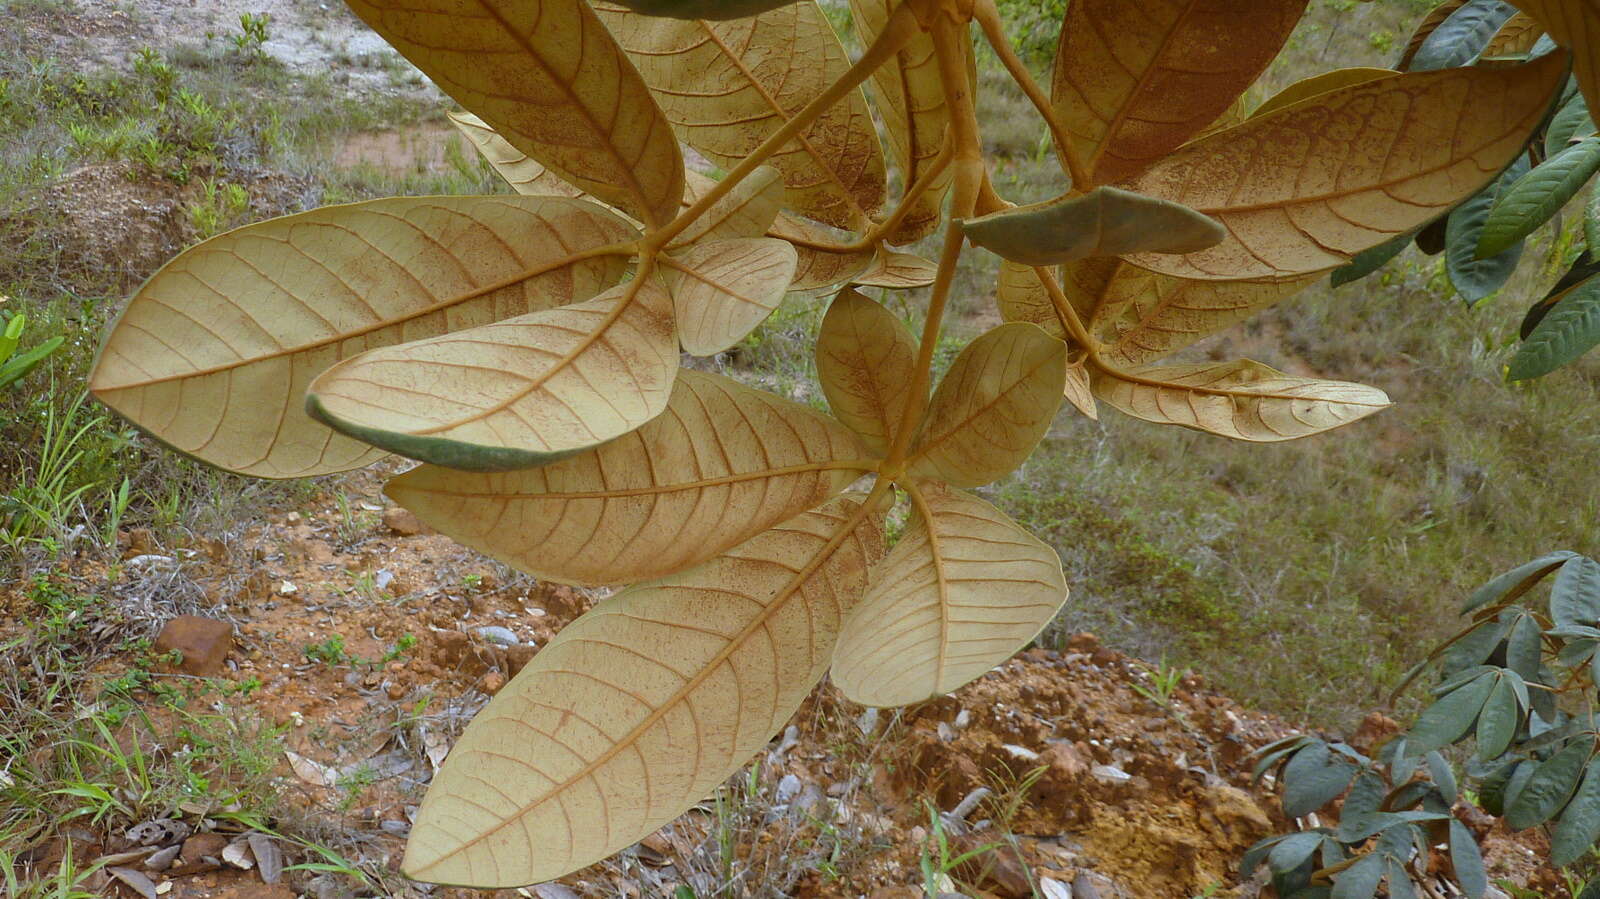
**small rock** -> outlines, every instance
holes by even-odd
[[[1073,781],[1088,771],[1089,767],[1086,761],[1073,745],[1064,740],[1050,743],[1042,755],[1044,760],[1049,765],[1052,775]]]
[[[284,596],[295,595],[298,591],[298,587],[291,581],[287,580],[283,580],[277,589],[278,594]]]
[[[300,523],[303,517],[297,512],[292,512],[287,513],[285,521],[290,525],[295,525]]]
[[[937,734],[940,741],[947,743],[953,742],[957,739],[957,734],[954,728],[947,722],[940,721],[937,726]]]
[[[957,715],[953,723],[954,728],[958,730],[964,730],[970,725],[971,719],[971,714],[969,709],[963,708]]]
[[[1040,754],[1031,749],[1023,746],[1012,744],[1004,744],[1002,748],[1010,755],[1014,758],[1026,762],[1031,762],[1036,761],[1040,758]]]
[[[385,693],[390,700],[397,701],[404,698],[408,692],[407,688],[403,683],[391,680],[386,682],[384,687]]]
[[[532,888],[538,899],[580,899],[579,894],[567,887],[559,884],[547,883],[537,885]]]
[[[392,507],[384,511],[382,517],[383,525],[395,534],[402,536],[415,536],[424,533],[425,526],[414,513],[401,507]]]
[[[789,801],[799,793],[803,785],[800,779],[792,773],[786,775],[779,781],[776,792],[778,801],[785,803]]]
[[[193,835],[183,842],[181,856],[182,860],[186,863],[195,863],[207,857],[214,858],[220,858],[220,854],[228,843],[227,838],[219,834],[207,832]]]
[[[1046,877],[1040,879],[1040,891],[1044,899],[1074,899],[1073,892],[1071,886],[1060,881]]]
[[[153,645],[157,653],[177,651],[183,656],[178,669],[196,676],[214,676],[222,672],[228,654],[232,647],[233,626],[229,622],[189,615],[184,615],[168,620]]]
[[[491,696],[495,695],[505,686],[506,678],[497,671],[491,671],[484,674],[479,683],[478,688],[481,692]]]
[[[1128,783],[1133,777],[1119,768],[1109,765],[1096,765],[1090,771],[1091,775],[1102,782],[1117,785]]]
[[[394,572],[388,569],[379,569],[374,575],[374,588],[380,591],[388,588],[395,578]]]
[[[392,819],[387,819],[380,822],[379,826],[381,830],[387,833],[398,836],[405,836],[409,834],[410,830],[410,825],[404,821]]]
[[[479,637],[497,645],[509,647],[518,645],[521,639],[508,628],[501,626],[486,626],[478,628],[476,632]]]

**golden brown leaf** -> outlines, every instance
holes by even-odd
[[[1354,67],[1333,70],[1309,77],[1293,83],[1263,103],[1252,112],[1250,117],[1259,117],[1333,90],[1360,84],[1400,74],[1394,70],[1378,68]]]
[[[1089,321],[1090,332],[1102,343],[1100,354],[1114,364],[1128,366],[1151,362],[1244,320],[1303,289],[1323,276],[1319,273],[1281,280],[1247,281],[1201,281],[1162,275],[1116,260],[1109,265],[1094,267],[1075,265],[1068,267],[1069,296],[1087,296],[1096,312]]]
[[[560,632],[469,726],[439,771],[419,811],[402,867],[409,877],[430,881],[502,888],[552,879],[606,857],[652,832],[712,792],[783,726],[827,669],[842,621],[864,591],[867,569],[882,556],[882,534],[874,516],[859,517],[857,500],[841,498],[774,528],[699,567],[660,581],[638,585],[605,601]]]
[[[591,585],[628,582],[664,576],[694,566],[830,498],[859,478],[866,450],[847,427],[808,407],[716,375],[681,370],[665,412],[633,432],[584,453],[542,467],[503,473],[472,473],[424,464],[388,482],[385,492],[439,532],[540,579]]]
[[[1056,553],[987,502],[971,494],[928,482],[915,482],[909,487],[914,511],[903,536],[872,574],[870,587],[848,619],[834,656],[830,678],[848,699],[868,706],[891,707],[925,701],[955,690],[997,666],[1030,641],[1053,617],[1068,596],[1065,579]]]
[[[1299,21],[1307,0],[1072,0],[1061,30],[1053,84],[1053,104],[1056,115],[1087,165],[1093,185],[1114,182],[1136,174],[1188,140],[1220,116],[1267,67]]]
[[[747,238],[702,242],[663,259],[663,278],[673,296],[680,342],[684,350],[695,356],[713,356],[739,342],[771,315],[781,304],[795,272],[797,256],[793,247],[785,241],[771,238]]]
[[[1481,59],[1520,58],[1527,56],[1544,33],[1537,20],[1525,13],[1518,13],[1503,24],[1497,33],[1493,36],[1480,55]]]
[[[625,434],[657,416],[665,407],[679,362],[671,296],[652,272],[587,301],[362,354],[325,370],[308,388],[307,413],[343,433],[412,458],[466,470],[495,471],[544,464]]]
[[[931,35],[917,35],[890,62],[873,72],[874,96],[907,187],[925,174],[940,152],[950,120]],[[904,246],[935,231],[942,217],[941,206],[949,184],[948,172],[916,201],[897,229],[887,237],[890,243]],[[885,28],[893,4],[888,0],[851,0],[852,21],[863,44],[869,44]],[[962,46],[971,56],[971,42],[963,42]]]
[[[1068,367],[1064,393],[1065,399],[1084,415],[1092,420],[1098,420],[1098,409],[1094,398],[1091,381],[1085,364],[1081,362]]]
[[[1003,210],[962,222],[963,231],[973,244],[991,250],[1003,258],[1033,266],[1055,265],[1093,256],[1113,256],[1144,252],[1161,253],[1191,253],[1216,245],[1227,235],[1220,224],[1180,204],[1103,185],[1083,194],[1068,194],[1048,201]]]
[[[1131,258],[1140,266],[1175,276],[1224,280],[1287,277],[1324,270],[1430,220],[1481,189],[1510,162],[1542,120],[1567,68],[1561,53],[1513,67],[1465,68],[1394,76],[1328,92],[1186,146],[1124,185],[1131,190],[1176,201],[1221,221],[1230,235],[1217,247],[1182,256],[1143,254]]]
[[[971,342],[956,359],[934,393],[908,469],[913,475],[938,479],[960,487],[977,487],[1002,477],[1023,463],[1047,430],[1063,399],[1067,346],[1029,323],[1004,323]]]
[[[881,250],[874,256],[871,266],[854,277],[852,283],[862,286],[890,289],[914,289],[932,285],[937,278],[937,265],[931,261],[914,254],[886,250]]]
[[[735,186],[681,233],[671,246],[680,247],[697,242],[760,237],[772,228],[781,207],[784,188],[778,170],[762,165]],[[687,175],[686,207],[699,199],[715,186],[716,182],[691,170]]]
[[[809,291],[832,287],[850,280],[873,264],[876,257],[871,249],[843,250],[821,226],[814,225],[803,219],[780,212],[768,235],[789,241],[795,248],[799,259],[795,279],[790,289],[797,291]]]
[[[584,0],[412,0],[404,5],[388,0],[350,0],[349,7],[447,94],[480,118],[516,149],[550,167],[575,186],[653,226],[665,224],[678,212],[684,186],[682,157],[669,125],[640,77]]]
[[[100,400],[175,449],[222,468],[262,477],[306,477],[361,467],[386,454],[313,421],[302,410],[304,390],[324,368],[365,351],[588,299],[620,281],[627,257],[610,255],[572,262],[572,255],[638,236],[621,218],[585,201],[547,197],[437,197],[386,199],[320,209],[252,225],[203,242],[168,263],[130,298],[100,351],[89,385]]]
[[[449,112],[448,116],[453,126],[463,135],[498,174],[519,194],[533,196],[588,197],[582,190],[567,182],[540,163],[514,147],[480,118],[470,113]]]
[[[1032,266],[1001,259],[996,292],[997,307],[1003,320],[1009,322],[1028,322],[1038,326],[1057,339],[1066,339],[1067,335],[1058,317],[1045,286],[1040,282]],[[1079,310],[1080,317],[1087,318],[1088,310]]]
[[[1313,435],[1357,420],[1391,405],[1387,395],[1379,389],[1355,383],[1290,376],[1248,359],[1230,362],[1137,367],[1118,374],[1096,371],[1093,376],[1094,392],[1102,400],[1129,415],[1156,423],[1177,425],[1250,442],[1275,442]]]
[[[680,138],[718,166],[732,169],[847,70],[850,63],[827,21],[815,3],[794,3],[755,17],[730,21],[686,21],[645,16],[602,1],[594,6],[639,69]],[[783,175],[787,188],[786,207],[836,227],[863,229],[883,201],[886,188],[883,156],[862,94],[854,90],[846,100],[828,110],[769,160]]]
[[[858,433],[870,450],[885,455],[913,397],[912,386],[918,342],[899,318],[877,303],[848,288],[836,297],[824,318],[816,345],[818,378],[834,416]]]
[[[1600,0],[1514,0],[1515,5],[1534,18],[1555,41],[1572,52],[1572,69],[1590,110],[1600,110]]]

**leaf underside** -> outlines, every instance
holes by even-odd
[[[571,199],[502,197],[386,198],[323,208],[249,226],[204,242],[171,260],[134,294],[112,327],[89,379],[98,399],[174,448],[224,469],[264,477],[305,477],[363,467],[386,452],[332,431],[301,411],[306,387],[328,366],[367,351],[588,299],[618,282],[626,261],[613,255],[566,263],[571,254],[634,238],[636,232],[621,218],[591,203]]]
[[[841,623],[866,588],[866,569],[882,557],[882,532],[870,515],[837,539],[829,538],[849,521],[860,502],[842,497],[763,534],[697,568],[665,580],[638,585],[609,599],[563,629],[469,726],[436,777],[417,816],[403,865],[408,876],[434,882],[506,887],[548,880],[604,858],[649,834],[709,794],[780,729],[827,669]]]
[[[665,412],[639,429],[585,453],[541,467],[505,473],[474,473],[425,464],[388,481],[385,492],[441,533],[541,579],[589,585],[621,583],[663,576],[699,563],[829,498],[858,478],[861,472],[837,464],[858,461],[866,454],[858,439],[838,422],[807,407],[720,376],[684,370],[678,376]]]

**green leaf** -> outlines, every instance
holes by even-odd
[[[1578,895],[1575,899],[1600,899],[1600,876],[1589,882]]]
[[[1303,748],[1292,757],[1284,770],[1283,808],[1287,817],[1300,817],[1316,811],[1345,791],[1356,772],[1356,766],[1343,758],[1334,756],[1325,742],[1316,741]]]
[[[1390,240],[1356,254],[1346,265],[1334,270],[1330,278],[1331,285],[1336,288],[1361,279],[1382,268],[1407,248],[1415,238],[1417,231],[1413,230],[1402,234]]]
[[[1292,754],[1312,739],[1302,735],[1298,735],[1268,746],[1259,751],[1262,755],[1255,765],[1252,772],[1252,784],[1258,784],[1268,771]]]
[[[1449,647],[1443,655],[1442,672],[1447,675],[1454,675],[1480,665],[1492,655],[1508,631],[1508,623],[1498,618],[1485,621]]]
[[[1482,899],[1488,888],[1488,884],[1484,862],[1473,834],[1460,820],[1452,818],[1449,827],[1449,851],[1451,864],[1457,882],[1470,899]]]
[[[1589,138],[1562,151],[1519,178],[1500,195],[1484,222],[1477,250],[1477,258],[1484,259],[1501,254],[1542,225],[1566,204],[1600,168],[1600,138]]]
[[[1405,71],[1418,72],[1465,66],[1475,59],[1505,22],[1517,11],[1515,7],[1500,0],[1471,0],[1447,18],[1424,40]]]
[[[1572,288],[1564,295],[1554,299],[1553,306],[1535,326],[1510,361],[1508,376],[1512,380],[1525,380],[1540,377],[1578,358],[1600,342],[1600,276],[1596,276]]]
[[[1430,775],[1444,799],[1450,804],[1454,803],[1458,795],[1458,788],[1454,773],[1450,765],[1439,752],[1434,751],[1428,753],[1426,759]]]
[[[1056,265],[1093,256],[1112,256],[1144,252],[1179,254],[1197,252],[1217,245],[1228,235],[1219,221],[1180,204],[1105,185],[1082,195],[1062,197],[1040,203],[1009,209],[963,222],[963,231],[972,242],[1012,261],[1033,266]]]
[[[1273,847],[1267,858],[1268,867],[1275,872],[1285,872],[1294,870],[1310,857],[1326,838],[1322,833],[1311,831],[1292,834]]]
[[[1477,251],[1482,232],[1491,210],[1510,185],[1530,171],[1527,155],[1518,156],[1493,184],[1464,202],[1449,214],[1446,225],[1446,273],[1452,285],[1469,305],[1475,304],[1501,288],[1514,272],[1522,255],[1522,242],[1518,241],[1499,254],[1485,259],[1478,258]]]
[[[1340,819],[1336,834],[1337,839],[1342,843],[1353,844],[1361,842],[1381,828],[1374,825],[1375,817],[1379,812],[1387,791],[1383,779],[1372,771],[1361,772],[1351,787],[1340,812]]]
[[[1385,861],[1385,872],[1389,890],[1389,899],[1415,899],[1416,894],[1408,870],[1404,864],[1392,856],[1386,856]]]
[[[1376,893],[1383,871],[1383,857],[1376,854],[1368,854],[1335,876],[1331,899],[1371,899]]]
[[[1568,148],[1573,140],[1593,134],[1596,130],[1581,91],[1575,91],[1561,106],[1553,116],[1546,130],[1544,144],[1545,158],[1551,158]]]
[[[1600,190],[1593,190],[1590,198],[1585,207],[1583,227],[1587,252],[1587,261],[1591,263],[1600,262]]]
[[[1577,553],[1563,550],[1554,552],[1526,563],[1499,575],[1475,590],[1462,610],[1462,614],[1468,614],[1479,608],[1498,601],[1515,590],[1518,595],[1570,559],[1577,557]]]
[[[1446,694],[1427,708],[1410,731],[1409,738],[1416,750],[1431,750],[1452,744],[1468,733],[1492,690],[1495,680],[1491,673],[1482,673],[1464,685]]]
[[[1503,765],[1495,769],[1480,781],[1478,790],[1481,805],[1486,811],[1496,816],[1503,816],[1505,804],[1506,789],[1513,774],[1522,765],[1532,765],[1524,760],[1517,760]]]
[[[1519,615],[1512,626],[1507,643],[1506,666],[1521,676],[1524,681],[1538,681],[1542,651],[1542,630],[1532,613]]]
[[[1521,724],[1522,710],[1509,678],[1498,678],[1480,714],[1477,726],[1477,757],[1486,761],[1498,758],[1508,750]]]
[[[1269,837],[1262,839],[1248,849],[1241,858],[1241,879],[1249,880],[1259,865],[1264,861],[1274,846],[1289,838],[1292,834]]]
[[[1600,759],[1589,762],[1583,781],[1554,828],[1551,839],[1551,863],[1558,867],[1566,866],[1583,856],[1600,836]]]
[[[1503,791],[1500,816],[1504,817],[1505,810],[1510,808],[1522,794],[1532,777],[1538,771],[1538,763],[1530,760],[1519,765],[1511,772]]]
[[[1586,557],[1576,557],[1562,565],[1553,582],[1550,599],[1551,616],[1558,625],[1593,625],[1600,620],[1600,564]]]
[[[0,366],[0,389],[4,389],[27,375],[30,371],[61,346],[64,341],[64,337],[54,337],[20,355],[12,357]]]
[[[1579,738],[1570,743],[1537,767],[1522,790],[1510,803],[1506,810],[1505,821],[1513,830],[1522,830],[1541,824],[1557,814],[1576,790],[1585,766],[1589,763],[1593,748],[1592,738]]]

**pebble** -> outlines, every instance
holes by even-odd
[[[779,802],[788,802],[799,793],[802,787],[802,782],[797,776],[791,773],[783,777],[779,782],[777,788],[777,797]]]
[[[516,646],[521,642],[519,637],[511,630],[502,626],[487,626],[478,628],[476,632],[478,636],[490,642],[503,646]]]
[[[1096,765],[1090,771],[1091,775],[1103,782],[1113,784],[1124,784],[1132,780],[1132,776],[1119,768],[1109,765]]]

